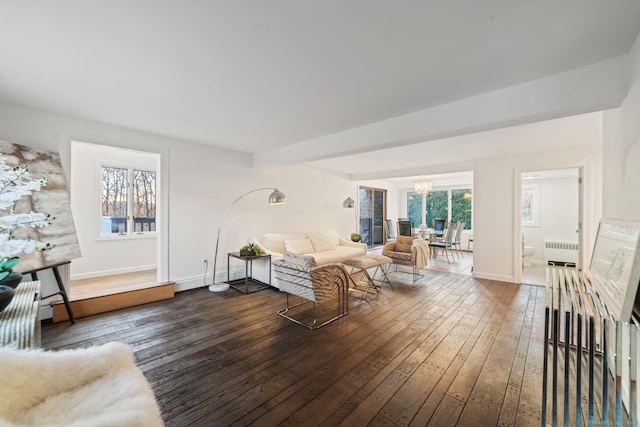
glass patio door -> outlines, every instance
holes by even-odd
[[[367,187],[360,187],[359,192],[359,232],[362,237],[362,241],[369,247],[385,244],[384,227],[384,220],[386,216],[386,190]]]

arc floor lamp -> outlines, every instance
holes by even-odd
[[[357,208],[355,202],[351,197],[347,197],[344,201],[343,204],[343,208],[354,209],[355,227],[354,233],[358,233],[358,217]]]
[[[216,283],[216,270],[220,236],[221,229],[225,218],[233,205],[246,196],[257,191],[268,190],[273,190],[269,197],[268,201],[269,205],[279,205],[287,203],[286,196],[276,188],[270,187],[264,187],[251,190],[241,195],[232,202],[227,208],[222,215],[217,233],[214,261],[213,274],[213,282],[209,287],[209,291],[214,292],[221,292],[229,289],[229,284],[223,282],[221,283]]]

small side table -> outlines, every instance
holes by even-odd
[[[227,273],[227,283],[233,288],[246,294],[259,291],[271,287],[271,255],[267,254],[258,256],[241,256],[239,252],[228,252]],[[265,283],[255,279],[253,277],[252,269],[254,260],[264,260],[268,262],[269,269],[268,276],[269,283]],[[240,279],[230,280],[230,262],[231,258],[242,260],[245,264],[245,277]]]

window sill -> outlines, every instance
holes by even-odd
[[[150,239],[156,239],[158,234],[154,232],[155,233],[146,232],[148,233],[132,234],[125,234],[101,235],[96,238],[97,241],[108,241],[127,240]]]

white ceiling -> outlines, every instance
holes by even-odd
[[[503,0],[440,2],[433,1],[325,0],[216,1],[178,0],[93,1],[79,0],[0,0],[0,100],[7,102],[191,141],[252,153],[260,153],[580,67],[627,53],[640,29],[640,3],[636,0],[603,0],[523,1]]]
[[[510,127],[392,148],[310,162],[308,164],[324,170],[341,172],[348,171],[354,179],[364,180],[398,178],[399,181],[412,181],[421,176],[426,176],[430,179],[437,179],[439,175],[471,170],[474,161],[489,158],[496,158],[601,145],[602,125],[602,112],[597,112]]]

